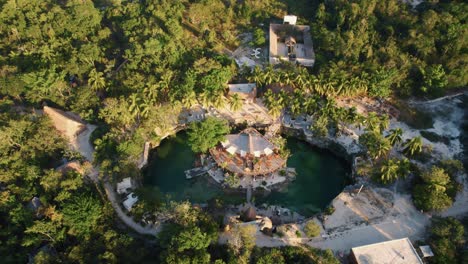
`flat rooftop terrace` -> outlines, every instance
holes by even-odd
[[[360,264],[424,264],[419,256],[408,238],[404,238],[400,239],[393,240],[352,248],[351,250],[357,263]]]

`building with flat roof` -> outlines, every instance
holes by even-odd
[[[423,264],[423,262],[416,251],[412,244],[408,238],[399,239],[393,240],[372,244],[352,248],[350,255],[350,262],[356,264]]]
[[[240,84],[228,84],[228,95],[231,96],[235,94],[239,95],[240,98],[246,102],[254,102],[257,94],[256,84],[254,83],[244,83]]]
[[[283,61],[287,61],[307,67],[312,67],[315,62],[315,55],[309,26],[305,25],[295,25],[296,20],[289,18],[287,20],[285,16],[284,24],[270,24],[269,37],[269,60],[270,64],[277,64]]]

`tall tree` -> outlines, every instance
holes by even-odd
[[[193,151],[197,153],[202,152],[202,153],[206,152],[220,142],[224,140],[225,136],[230,130],[228,125],[226,121],[218,119],[212,117],[208,117],[203,121],[190,124],[188,135],[189,137],[188,141]]]
[[[237,111],[241,109],[243,104],[242,100],[238,94],[233,94],[235,95],[230,96],[230,107],[232,111]]]

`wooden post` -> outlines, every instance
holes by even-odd
[[[358,195],[361,191],[364,185],[361,185],[361,186],[357,194]]]

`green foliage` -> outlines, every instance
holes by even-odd
[[[230,107],[232,111],[237,111],[241,109],[243,104],[242,100],[238,94],[235,94],[230,97]]]
[[[442,65],[436,65],[425,69],[419,68],[423,77],[423,82],[421,88],[420,88],[423,93],[435,97],[440,96],[444,94],[444,88],[448,85],[448,81],[443,68]]]
[[[160,259],[162,263],[210,263],[210,255],[207,251],[208,246],[217,240],[217,230],[216,223],[210,217],[200,210],[192,207],[190,203],[184,203],[180,204],[172,204],[173,222],[165,225],[159,236],[160,245],[163,249]]]
[[[304,227],[304,231],[307,236],[310,237],[317,237],[320,233],[320,228],[318,224],[314,221],[312,220],[308,220],[310,221],[307,221]]]
[[[400,143],[401,143],[402,139],[403,131],[401,128],[398,128],[390,130],[390,134],[386,136],[390,142],[392,146],[394,146]]]
[[[407,176],[409,174],[410,170],[410,164],[409,160],[405,158],[401,160],[397,159],[389,159],[384,161],[380,169],[380,180],[385,184],[392,182],[398,179],[399,178],[403,178]]]
[[[464,51],[468,41],[463,36],[466,32],[466,28],[462,26],[465,19],[463,12],[467,7],[461,2],[440,2],[428,4],[423,8],[414,9],[408,4],[402,4],[395,0],[384,2],[373,0],[356,3],[348,1],[340,0],[338,1],[319,3],[315,9],[315,17],[311,22],[315,51],[317,55],[315,67],[335,81],[334,90],[342,93],[347,89],[339,88],[341,83],[350,82],[354,76],[360,76],[367,89],[352,85],[347,93],[356,95],[362,90],[373,96],[385,97],[393,93],[403,96],[409,96],[414,92],[421,95],[420,91],[431,96],[440,96],[449,88],[467,85],[466,69],[460,70],[460,66],[465,64]]]
[[[322,250],[313,248],[306,246],[297,247],[289,246],[283,246],[285,247],[271,248],[255,248],[252,254],[252,258],[250,263],[295,263],[299,264],[314,263],[339,264],[339,260],[336,258],[331,250]]]
[[[230,129],[226,121],[218,119],[212,117],[208,117],[203,121],[190,124],[188,135],[189,139],[188,140],[189,144],[194,152],[197,153],[202,152],[202,153],[206,152],[220,142],[224,140],[226,134],[229,133]]]
[[[329,120],[326,115],[322,115],[318,117],[312,125],[311,128],[312,132],[318,137],[324,137],[328,135],[328,128]]]
[[[265,36],[265,34],[263,30],[259,28],[256,28],[253,33],[253,45],[257,47],[261,47],[261,46],[265,45],[266,41]]]
[[[68,203],[66,203],[62,210],[63,214],[63,221],[64,225],[69,227],[70,231],[69,232],[74,235],[81,238],[85,237],[89,237],[92,233],[92,229],[97,225],[99,220],[102,215],[102,207],[100,203],[97,199],[93,197],[88,194],[82,194],[82,195],[73,197]]]
[[[433,166],[430,170],[422,173],[421,178],[423,183],[416,185],[413,190],[413,196],[415,205],[419,208],[425,211],[429,211],[434,210],[439,211],[447,208],[452,205],[453,201],[447,194],[447,189],[450,185],[450,178],[443,169]]]
[[[243,225],[241,226],[237,226],[233,229],[232,234],[232,239],[229,240],[229,248],[237,258],[239,263],[248,263],[251,256],[252,251],[255,246],[255,241],[256,239],[255,234],[257,230],[256,226],[250,225]]]
[[[369,133],[362,134],[359,138],[359,143],[365,146],[367,150],[368,155],[373,159],[377,159],[384,156],[387,156],[392,146],[389,140],[381,135],[380,133],[374,132],[367,132]]]
[[[240,180],[238,176],[231,174],[229,174],[225,179],[225,183],[231,188],[237,188],[239,186],[240,182]]]
[[[457,176],[465,171],[463,165],[463,164],[460,160],[454,159],[447,159],[439,162],[438,166],[443,169],[444,169],[444,171],[448,173],[452,180],[455,180]]]
[[[431,259],[431,263],[462,263],[462,249],[466,242],[464,238],[464,234],[465,230],[462,224],[457,220],[453,218],[449,217],[450,218],[434,218],[431,225],[430,230],[430,235],[429,244],[430,244],[435,256]]]
[[[423,150],[423,145],[422,138],[421,136],[417,136],[407,141],[404,145],[404,150],[407,154],[412,156],[416,154],[421,153]]]

